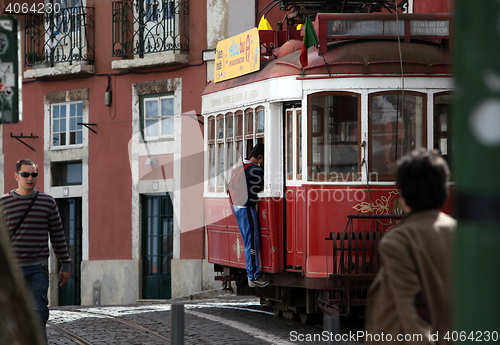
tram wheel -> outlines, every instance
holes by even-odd
[[[281,312],[282,312],[281,310],[277,308],[273,308],[274,315],[277,316],[281,316]]]

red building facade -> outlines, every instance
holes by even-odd
[[[213,277],[203,277],[204,233],[202,208],[195,208],[202,196],[202,179],[201,156],[203,124],[198,115],[201,110],[201,94],[206,84],[207,69],[202,53],[207,47],[206,21],[207,15],[207,2],[173,1],[153,2],[137,1],[111,1],[63,2],[53,15],[19,17],[22,37],[23,88],[23,116],[21,122],[3,126],[4,191],[8,192],[16,187],[13,175],[17,159],[28,157],[38,163],[40,172],[37,188],[54,196],[58,202],[74,262],[73,277],[67,287],[57,291],[57,284],[51,284],[51,304],[110,304],[133,303],[142,298],[168,298],[200,291],[212,283]],[[52,281],[56,281],[57,265],[52,261]]]

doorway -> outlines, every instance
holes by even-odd
[[[72,272],[67,284],[59,288],[59,306],[72,305],[81,305],[81,272],[82,250],[82,198],[65,198],[63,199],[56,199],[65,233],[69,254],[72,261]]]
[[[165,195],[143,195],[141,199],[142,209],[142,263],[143,267],[142,288],[142,299],[167,299],[171,298],[171,262],[173,255],[173,238],[174,218],[172,202],[168,193]]]

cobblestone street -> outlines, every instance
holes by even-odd
[[[305,325],[297,321],[275,316],[267,307],[261,306],[257,298],[223,295],[216,298],[180,301],[175,302],[184,304],[185,318],[184,343],[189,344],[301,344],[325,344],[321,325]],[[57,345],[66,344],[143,344],[147,345],[170,344],[171,334],[171,303],[146,304],[130,306],[98,307],[64,307],[52,308],[47,332],[49,343]],[[352,320],[342,326],[342,332],[351,334],[361,330],[361,322]],[[357,342],[345,342],[341,344],[361,344]]]

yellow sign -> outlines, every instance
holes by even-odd
[[[241,34],[232,37],[218,42],[216,50],[214,77],[214,82],[218,82],[250,73],[260,69],[260,43],[258,29],[254,28]]]

